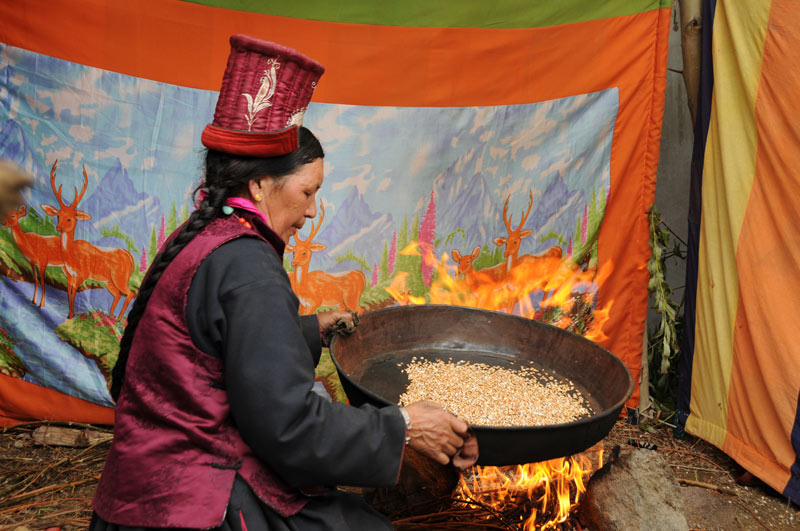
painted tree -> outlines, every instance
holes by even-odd
[[[166,226],[166,234],[168,235],[174,232],[178,225],[177,211],[174,200],[171,205],[170,211],[167,219]]]
[[[387,243],[384,240],[384,244],[380,266],[380,273],[379,278],[380,282],[386,282],[389,278],[389,256]]]
[[[154,260],[158,251],[157,237],[156,233],[155,226],[153,226],[151,233],[150,241],[148,251],[149,256],[151,261]]]
[[[433,275],[435,261],[434,248],[434,244],[436,225],[436,208],[433,191],[431,191],[429,203],[419,229],[419,241],[421,256],[421,274],[425,285],[430,286]]]
[[[391,276],[394,270],[397,251],[397,234],[396,229],[393,233],[393,236],[391,244],[389,248],[388,260],[387,269],[387,276]]]
[[[413,296],[422,296],[426,291],[426,287],[422,275],[422,257],[418,252],[409,256],[409,274],[407,286]],[[419,242],[420,226],[419,215],[415,215],[411,230],[409,236],[412,241]]]
[[[586,243],[587,230],[588,226],[588,203],[585,207],[581,225],[581,243],[584,244]]]
[[[398,238],[397,245],[397,249],[402,250],[407,246],[409,242],[408,227],[408,216],[406,213],[403,220]]]
[[[187,202],[186,204],[185,202],[181,211],[181,216],[179,222],[180,223],[182,223],[187,220],[189,216],[189,211]]]
[[[580,250],[581,234],[581,229],[582,221],[579,215],[576,224],[576,228],[573,236],[574,248],[575,252]]]
[[[142,272],[146,270],[148,265],[147,258],[147,250],[143,247],[140,259],[139,271]]]
[[[165,219],[163,215],[161,217],[161,222],[160,229],[158,234],[157,247],[159,251],[161,250],[166,238],[166,228]]]
[[[373,272],[371,278],[370,287],[373,287],[377,285],[378,281],[378,273],[379,269],[378,264],[374,264]]]
[[[410,271],[409,256],[402,254],[402,251],[406,248],[409,243],[408,226],[408,217],[406,213],[404,216],[398,237],[397,244],[397,249],[396,270],[408,272]]]
[[[503,247],[494,246],[490,251],[488,245],[484,244],[479,256],[473,263],[473,268],[478,270],[491,267],[505,261],[503,254]]]
[[[597,194],[593,191],[592,197],[590,202],[589,215],[589,233],[592,234],[599,231],[605,214],[606,200],[606,190],[602,186],[599,196],[599,202],[596,198]],[[598,258],[598,247],[597,238],[595,238],[592,247],[592,259],[596,262]]]

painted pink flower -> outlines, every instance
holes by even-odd
[[[422,257],[421,271],[425,285],[430,286],[436,261],[433,252],[433,245],[435,237],[436,223],[436,208],[433,191],[431,191],[429,203],[419,230],[419,244]]]
[[[157,249],[160,251],[165,241],[166,237],[165,230],[166,230],[165,225],[165,219],[163,214],[161,218],[161,223],[157,239]]]

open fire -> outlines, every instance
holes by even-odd
[[[457,263],[450,263],[446,254],[438,260],[430,250],[413,243],[400,253],[421,256],[423,263],[434,269],[429,291],[423,296],[416,296],[409,291],[404,275],[398,275],[387,290],[400,304],[445,304],[511,313],[551,324],[599,342],[606,338],[601,330],[609,315],[610,301],[601,308],[597,307],[597,288],[610,273],[610,267],[597,268],[576,263],[574,257],[563,257],[560,248],[554,248],[541,255],[508,256],[506,261],[490,268],[475,270],[471,265],[480,252],[478,248],[466,257],[455,250],[450,254]],[[593,471],[602,467],[602,449],[596,449],[580,455],[511,467],[474,467],[463,475],[453,497],[455,505],[482,509],[471,515],[484,514],[486,529],[521,529],[525,531],[552,529],[565,522],[585,491],[585,483]]]
[[[433,267],[435,272],[426,296],[414,296],[406,286],[406,273],[397,274],[387,290],[399,304],[444,304],[511,313],[551,324],[599,342],[603,340],[602,326],[608,320],[610,301],[602,308],[596,308],[598,287],[612,271],[607,264],[598,271],[596,266],[588,267],[577,264],[569,257],[562,257],[560,252],[548,252],[540,256],[525,255],[517,261],[508,260],[490,268],[476,270],[472,268],[472,259],[456,254],[460,259],[456,265],[450,263],[447,254],[438,259],[428,250],[421,250],[417,242],[413,242],[399,253],[405,255],[421,255],[423,262]]]
[[[577,456],[521,465],[514,467],[475,467],[462,477],[453,499],[470,504],[476,504],[488,509],[485,518],[526,531],[542,529],[552,529],[569,518],[572,509],[586,490],[585,485],[593,470],[602,468],[602,449]],[[592,461],[588,456],[596,453],[596,462]]]

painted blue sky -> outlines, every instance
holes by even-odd
[[[331,214],[355,186],[373,210],[399,219],[404,215],[423,212],[435,178],[451,167],[459,178],[469,178],[478,171],[485,176],[492,205],[501,204],[510,193],[512,212],[525,208],[529,189],[537,199],[554,179],[560,177],[569,190],[582,190],[588,198],[593,188],[608,187],[610,149],[618,103],[616,88],[557,100],[512,106],[440,108],[374,107],[311,103],[304,122],[317,134],[326,150],[326,178],[321,194]],[[78,183],[84,163],[90,178],[89,194],[106,172],[119,160],[137,190],[158,197],[162,206],[187,201],[200,176],[200,134],[213,115],[216,92],[185,88],[127,76],[0,45],[0,128],[7,119],[19,122],[30,145],[35,146],[36,168],[27,160],[17,160],[31,170],[37,169],[38,191],[50,196],[48,172],[53,160],[59,159],[59,182]]]
[[[334,255],[352,249],[370,264],[379,262],[383,246],[402,221],[424,213],[432,191],[437,205],[437,229],[443,236],[462,228],[462,239],[451,244],[467,251],[477,244],[491,244],[491,237],[504,235],[502,205],[510,195],[510,211],[516,219],[527,206],[529,190],[536,205],[529,221],[536,237],[527,238],[523,252],[536,252],[555,244],[536,239],[551,230],[570,237],[593,192],[608,191],[610,154],[619,97],[617,88],[555,100],[510,106],[439,108],[375,107],[311,103],[304,123],[316,133],[326,150],[326,177],[320,195],[326,205],[326,221],[317,238],[329,247],[311,265],[317,268],[354,266],[335,264]],[[73,186],[81,186],[84,165],[90,180],[84,203],[92,206],[92,218],[75,236],[93,241],[101,230],[122,222],[139,247],[147,244],[151,232],[175,201],[180,212],[201,176],[201,131],[212,118],[217,93],[165,84],[80,65],[0,44],[0,156],[10,157],[36,176],[36,185],[26,197],[32,208],[55,203],[48,178],[51,165],[58,159],[57,183],[63,184],[65,201],[72,200]],[[18,352],[31,370],[28,380],[106,405],[109,399],[98,371],[52,332],[66,315],[63,292],[49,289],[47,312],[28,311],[24,320],[13,317],[32,291],[17,283],[0,283],[0,304],[7,327],[19,337],[43,337]],[[79,293],[76,311],[107,305],[104,289]]]

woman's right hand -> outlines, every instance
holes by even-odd
[[[422,401],[404,407],[408,414],[411,427],[406,435],[410,437],[409,446],[443,465],[450,463],[451,459],[462,447],[468,432],[468,424],[445,410],[437,403],[429,401]]]

